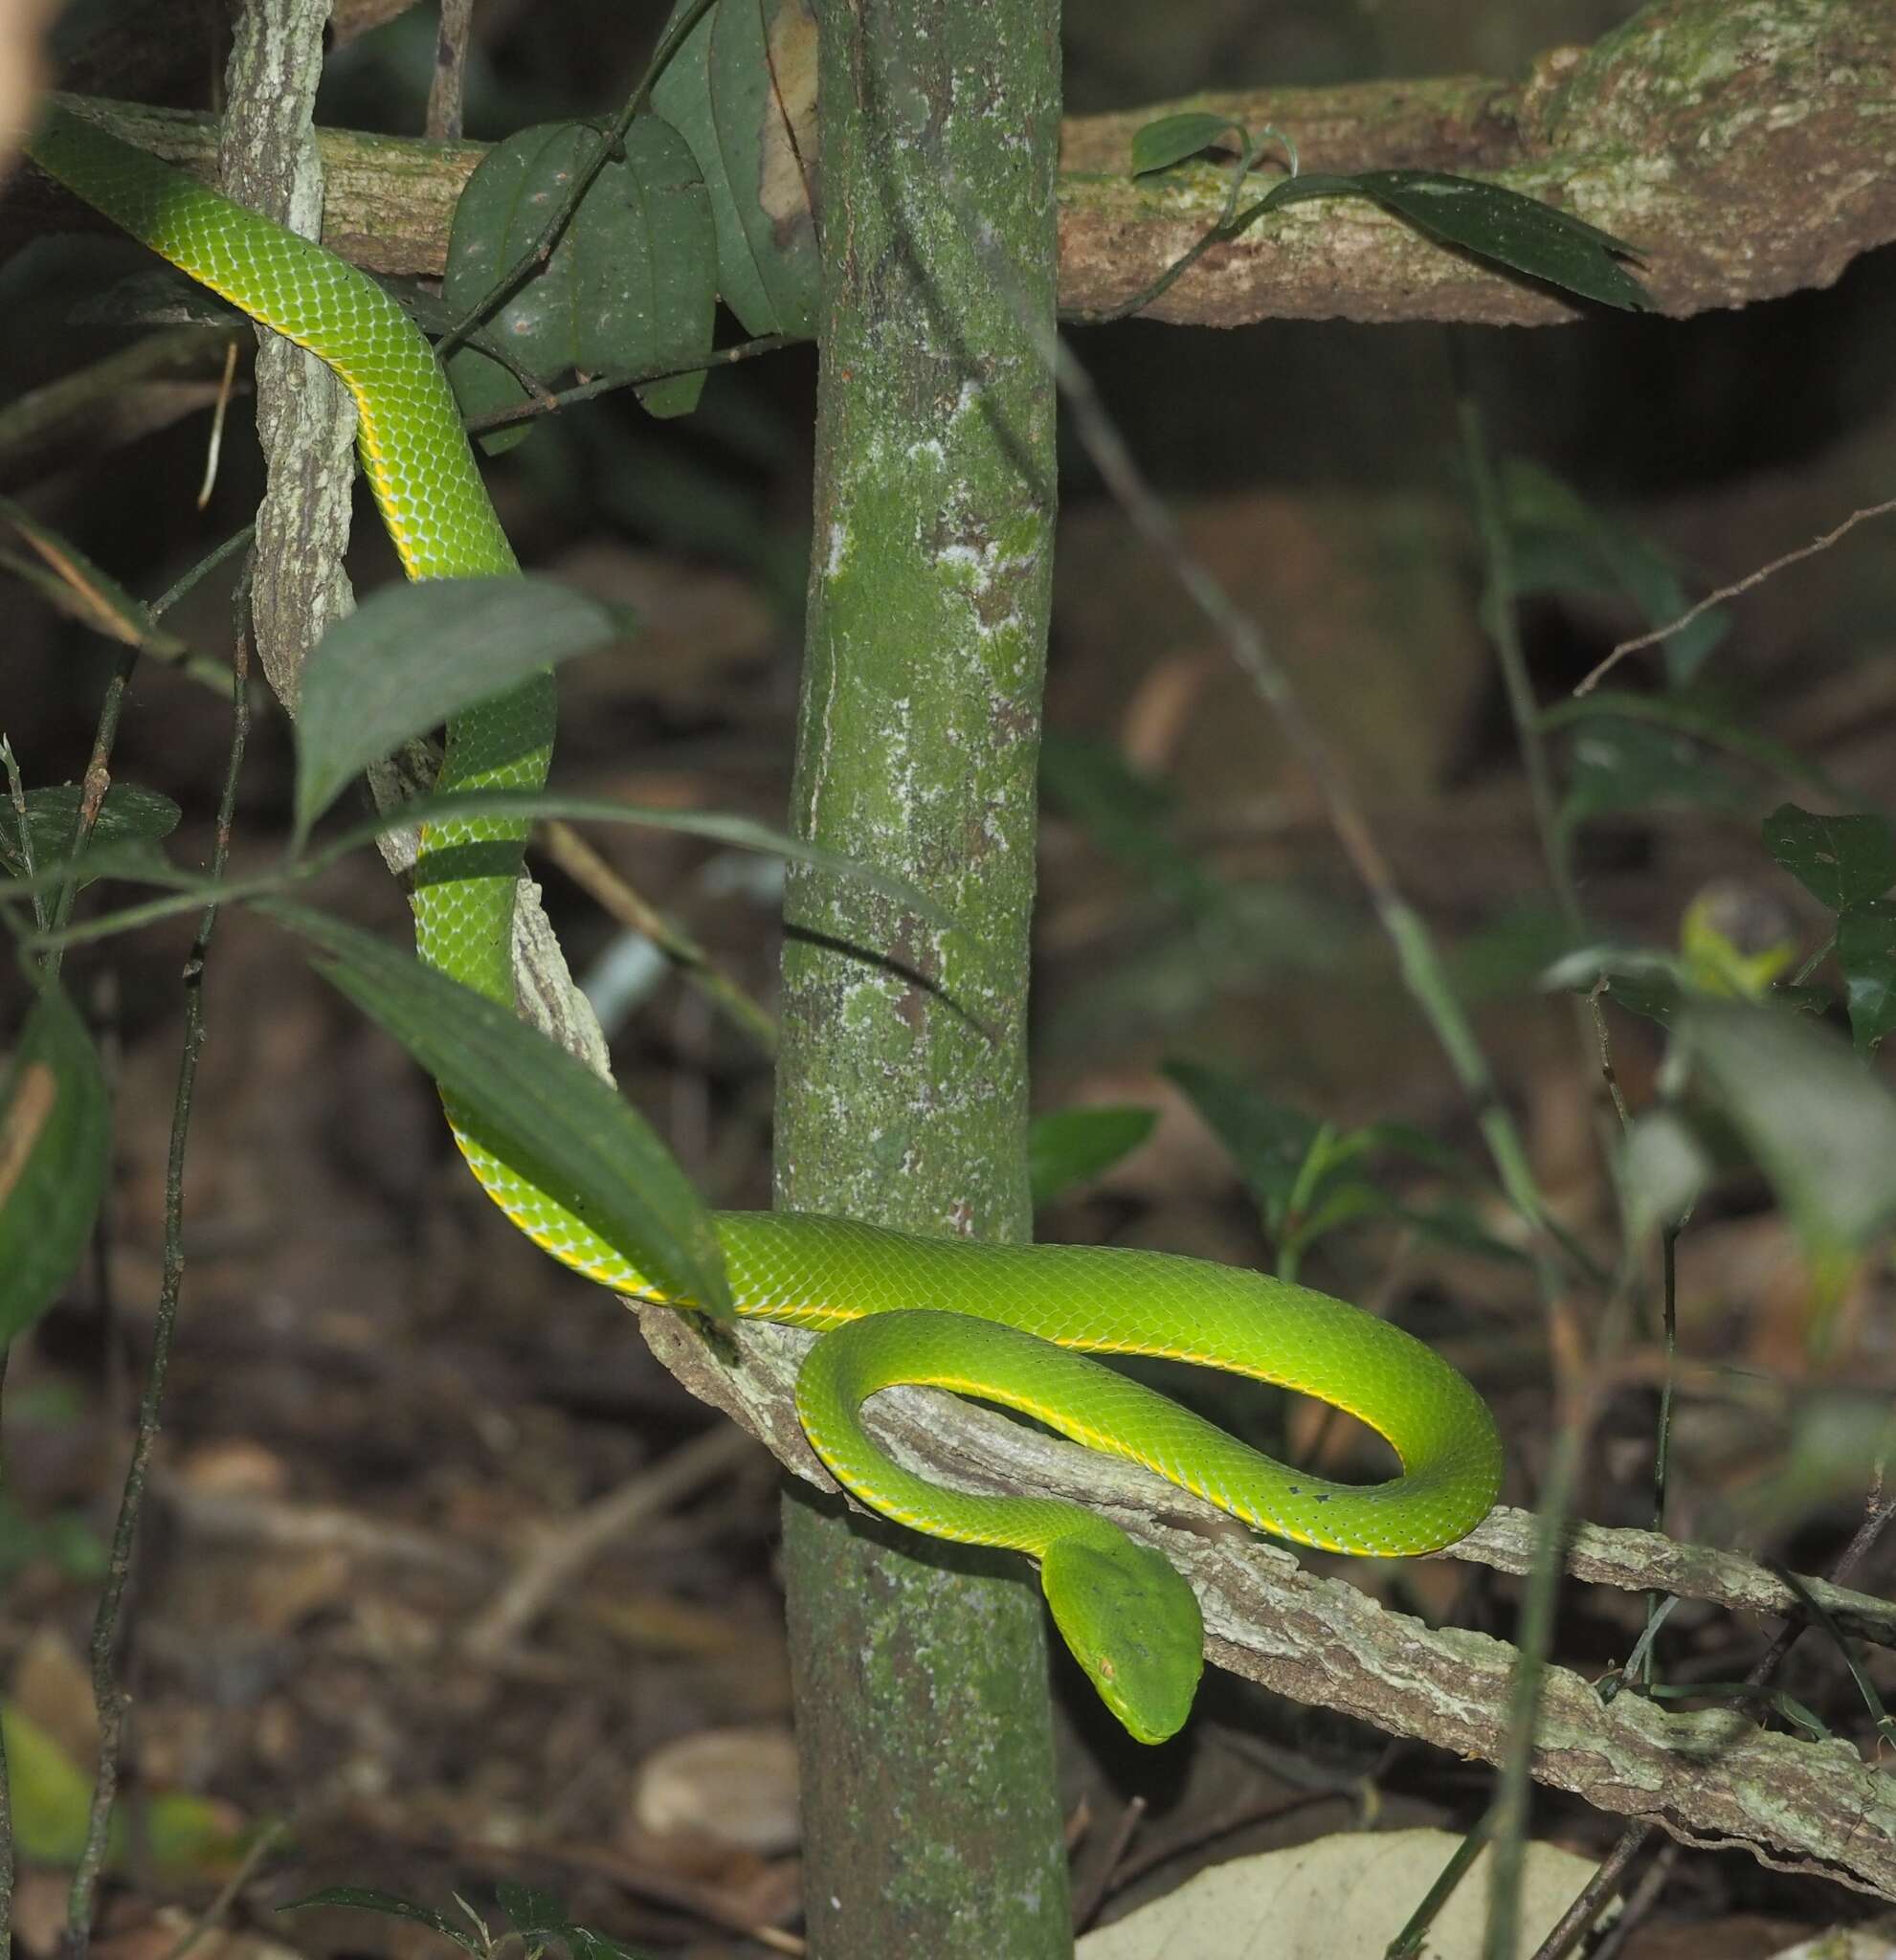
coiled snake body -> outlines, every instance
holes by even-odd
[[[863,1430],[859,1405],[884,1386],[932,1384],[1026,1412],[1079,1442],[1133,1459],[1263,1530],[1308,1545],[1361,1554],[1420,1553],[1460,1539],[1487,1512],[1499,1486],[1501,1450],[1490,1413],[1458,1373],[1412,1337],[1345,1303],[1252,1272],[1161,1254],[1099,1248],[999,1246],[915,1236],[805,1214],[721,1213],[715,1218],[739,1314],[827,1330],[800,1370],[796,1405],[812,1444],[859,1500],[925,1533],[1032,1553],[1060,1629],[1108,1705],[1137,1738],[1162,1741],[1185,1721],[1201,1667],[1202,1628],[1194,1594],[1164,1560],[1084,1508],[1055,1500],[971,1497],[937,1488],[893,1462]],[[517,571],[434,352],[393,300],[353,267],[59,108],[28,147],[41,167],[149,247],[257,320],[314,351],[344,379],[360,412],[360,455],[385,522],[411,579]],[[1346,1486],[1288,1469],[1078,1351],[1174,1357],[1299,1390],[1359,1416],[1395,1447],[1404,1473],[1377,1486]],[[413,901],[418,954],[443,972],[511,1008],[510,921],[524,835],[520,825],[484,818],[433,826],[423,838]],[[476,1176],[520,1229],[568,1265],[623,1293],[679,1307],[507,1159],[506,1148],[449,1104],[448,1119]],[[453,721],[439,791],[540,787],[546,779],[553,731],[552,679],[546,675]]]

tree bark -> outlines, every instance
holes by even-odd
[[[1040,702],[1050,602],[1055,469],[1053,387],[1040,344],[1054,319],[1059,0],[858,0],[821,10],[824,291],[814,530],[792,822],[802,835],[913,880],[968,928],[954,939],[852,882],[794,875],[788,893],[775,1177],[779,1203],[948,1236],[1027,1236],[1025,1006],[1034,874]],[[833,1960],[1027,1960],[1070,1950],[1070,1917],[1039,1592],[1030,1566],[884,1529],[799,1490],[786,1502],[785,1565],[805,1818],[806,1907],[814,1954]]]
[[[1360,83],[1332,88],[1224,90],[1063,124],[1060,184],[1060,306],[1071,315],[1109,312],[1134,299],[1216,221],[1230,173],[1212,161],[1134,182],[1126,175],[1134,130],[1177,108],[1205,108],[1290,133],[1306,170],[1418,167],[1480,175],[1563,206],[1633,245],[1662,312],[1677,318],[1831,284],[1856,256],[1896,239],[1896,9],[1885,0],[1659,0],[1592,47],[1549,50],[1522,83],[1478,76]],[[1360,199],[1294,205],[1211,252],[1147,311],[1173,323],[1236,326],[1269,318],[1551,323],[1580,317],[1563,298],[1440,247]],[[335,249],[378,272],[439,274],[455,198],[483,151],[473,144],[436,145],[329,130],[318,135],[329,191],[323,236]],[[119,132],[190,167],[206,167],[215,141],[201,119],[117,106],[103,112]],[[32,235],[54,222],[53,192],[29,179],[0,212],[0,237]],[[60,202],[57,221],[88,223]]]

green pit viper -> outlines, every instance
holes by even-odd
[[[1163,1558],[1081,1506],[1050,1499],[970,1497],[935,1487],[891,1460],[861,1425],[863,1400],[897,1383],[937,1386],[1024,1412],[1082,1444],[1132,1459],[1259,1528],[1305,1545],[1363,1555],[1420,1554],[1458,1540],[1487,1513],[1500,1485],[1501,1449],[1491,1414],[1459,1373],[1415,1339],[1351,1305],[1258,1273],[1137,1249],[993,1245],[909,1236],[831,1216],[734,1212],[715,1215],[738,1314],[823,1331],[801,1369],[795,1400],[809,1440],[837,1481],[865,1504],[927,1535],[1020,1550],[1036,1557],[1060,1634],[1110,1709],[1139,1740],[1164,1741],[1185,1722],[1201,1670],[1202,1625],[1195,1594]],[[314,352],[342,377],[358,409],[361,463],[410,579],[518,572],[432,347],[390,295],[333,254],[256,215],[63,109],[54,109],[28,148],[40,167],[143,243],[257,321]],[[1170,1400],[1075,1351],[1174,1358],[1295,1389],[1358,1416],[1394,1445],[1404,1472],[1377,1486],[1347,1486],[1287,1468],[1229,1437]],[[487,818],[434,825],[423,836],[413,893],[418,955],[440,971],[511,1009],[510,925],[524,827]],[[516,1225],[559,1260],[625,1296],[683,1309],[514,1166],[504,1147],[449,1103],[448,1120],[477,1178]],[[550,673],[454,719],[438,790],[538,789],[547,777],[555,720]]]

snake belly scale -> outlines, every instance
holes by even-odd
[[[1307,1545],[1372,1556],[1426,1552],[1461,1538],[1488,1511],[1500,1484],[1501,1448],[1490,1412],[1461,1376],[1423,1344],[1351,1305],[1260,1274],[1157,1253],[1087,1247],[998,1246],[908,1236],[837,1218],[724,1212],[714,1216],[739,1314],[822,1330],[798,1377],[798,1415],[824,1463],[859,1501],[926,1534],[1022,1550],[1037,1558],[1057,1624],[1109,1707],[1141,1740],[1161,1741],[1184,1723],[1201,1668],[1202,1631],[1195,1595],[1164,1560],[1101,1518],[1062,1500],[965,1496],[931,1484],[892,1460],[862,1427],[862,1402],[899,1383],[941,1387],[1027,1413],[1082,1444],[1134,1459],[1263,1530]],[[144,243],[256,319],[313,351],[339,373],[358,406],[362,465],[409,577],[507,574],[517,569],[433,351],[394,301],[359,271],[59,107],[27,146],[39,166]],[[1087,1354],[1172,1357],[1298,1390],[1357,1415],[1394,1446],[1403,1474],[1379,1485],[1345,1485],[1285,1468]],[[511,1008],[510,918],[524,833],[517,823],[480,819],[433,826],[422,838],[413,897],[418,956],[443,972]],[[617,1292],[682,1309],[508,1161],[505,1145],[450,1103],[448,1119],[475,1174],[513,1222],[557,1258]],[[537,788],[546,780],[553,735],[552,678],[543,675],[452,722],[440,789]]]

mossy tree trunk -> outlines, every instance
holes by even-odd
[[[1055,174],[1060,108],[1059,0],[838,0],[820,9],[824,293],[815,518],[792,820],[803,835],[914,880],[966,924],[964,942],[852,885],[798,875],[790,885],[777,1135],[778,1202],[931,1233],[1018,1239],[1031,1230],[1024,1165],[1026,991],[1036,833],[1036,782],[1055,508],[1054,393],[1037,337],[1052,327],[1056,282]],[[1069,1911],[1038,1589],[1026,1565],[887,1530],[800,1493],[786,1500],[786,1563],[806,1819],[806,1896],[817,1959],[1030,1960],[1070,1949]]]

